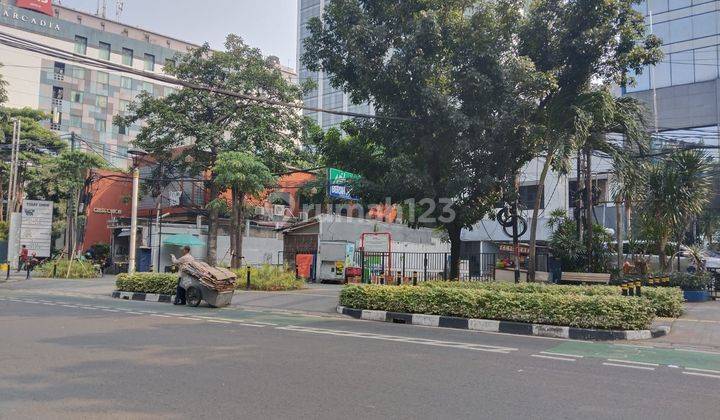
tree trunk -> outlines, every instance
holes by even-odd
[[[664,236],[660,238],[659,243],[659,260],[660,268],[663,273],[666,273],[668,268],[667,263],[667,258],[665,250],[668,241],[667,237]]]
[[[3,207],[1,203],[4,201],[4,188],[2,188],[2,181],[0,178],[0,221],[5,221],[5,212]]]
[[[232,187],[232,203],[231,230],[230,228],[232,254],[231,265],[234,268],[240,268],[242,265],[242,244],[243,226],[244,224],[242,207],[243,199],[243,194],[236,187]]]
[[[552,152],[547,155],[541,174],[538,185],[533,212],[533,216],[531,222],[529,244],[528,269],[528,282],[535,282],[536,256],[536,241],[540,206],[543,199],[545,181],[555,155]]]
[[[617,264],[618,272],[621,279],[623,276],[623,266],[624,260],[623,245],[622,222],[622,209],[620,208],[622,201],[620,197],[618,197],[615,204],[616,210],[616,224]]]
[[[230,245],[230,253],[231,259],[230,268],[239,268],[239,265],[237,263],[236,252],[237,254],[236,244],[237,226],[238,220],[236,210],[236,201],[237,189],[234,185],[231,189],[232,198],[231,196],[231,216],[229,233]]]
[[[211,205],[208,214],[208,233],[206,261],[209,265],[213,266],[217,264],[217,239],[219,224],[219,212],[216,205]],[[214,181],[214,174],[212,178],[210,190],[210,200],[211,202],[217,198],[218,194],[218,189]]]
[[[243,236],[245,223],[244,216],[244,211],[243,207],[244,199],[244,193],[239,191],[238,190],[237,199],[235,203],[234,202],[235,207],[236,217],[238,220],[238,224],[236,230],[235,246],[237,259],[238,267],[242,266],[243,262]]]
[[[447,226],[447,229],[451,245],[451,252],[450,267],[449,280],[457,280],[460,278],[461,240],[461,233],[462,227],[453,224]]]

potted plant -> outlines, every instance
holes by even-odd
[[[675,273],[671,275],[670,286],[679,287],[683,290],[685,300],[689,302],[704,302],[710,299],[709,285],[711,284],[712,278],[710,274],[706,272],[698,272],[694,273]]]

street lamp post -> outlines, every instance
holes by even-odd
[[[147,155],[147,153],[141,150],[129,150],[128,153],[133,156],[132,188],[131,211],[131,222],[129,244],[128,269],[128,274],[133,274],[136,270],[136,257],[137,235],[137,217],[138,207],[139,185],[139,172],[137,159]]]

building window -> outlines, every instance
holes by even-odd
[[[103,42],[99,42],[99,58],[104,60],[108,60],[108,62],[111,58],[111,44]]]
[[[107,128],[106,125],[106,120],[102,119],[95,119],[95,127],[96,131],[101,132],[105,132]]]
[[[105,72],[98,72],[97,75],[97,82],[102,85],[107,85],[109,82],[109,74]]]
[[[670,55],[671,59],[672,83],[674,85],[694,83],[694,78],[693,51],[685,51],[683,52],[674,53]]]
[[[128,112],[130,107],[130,101],[121,99],[119,101],[119,110],[122,112]]]
[[[83,101],[83,92],[75,91],[71,91],[70,96],[70,98],[71,102],[78,103],[82,103]]]
[[[57,62],[55,62],[54,67],[54,73],[57,75],[64,75],[65,73],[66,68],[65,67],[65,63]]]
[[[108,102],[108,97],[103,95],[97,95],[96,98],[96,106],[100,108],[107,108]]]
[[[74,115],[70,115],[69,122],[69,126],[73,128],[82,128],[82,116]]]
[[[533,209],[535,204],[536,199],[538,190],[538,185],[530,185],[526,186],[519,186],[519,201],[525,208],[529,209]],[[541,199],[541,204],[540,209],[545,209],[544,196],[543,194],[543,199]]]
[[[145,81],[144,81],[142,85],[142,90],[152,95],[154,94],[154,87],[152,83]]]
[[[133,49],[123,48],[122,51],[122,64],[128,66],[132,67],[133,65]]]
[[[72,72],[72,74],[73,78],[78,79],[84,79],[85,77],[85,69],[78,67],[73,67]]]
[[[121,79],[121,87],[124,89],[132,90],[132,79],[128,77],[122,76]]]
[[[119,125],[117,126],[118,134],[121,135],[127,135],[127,127],[124,125]]]
[[[54,86],[53,89],[53,100],[56,101],[62,101],[64,98],[64,89],[61,87]]]
[[[87,51],[87,38],[80,36],[75,36],[75,43],[74,52],[77,54],[86,55]]]
[[[151,54],[146,53],[144,56],[144,70],[147,71],[151,71],[151,72],[155,70],[155,56]]]

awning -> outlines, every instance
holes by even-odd
[[[174,234],[176,235],[171,235],[164,238],[163,244],[167,245],[188,246],[204,246],[205,244],[202,240],[195,236],[190,234]]]

